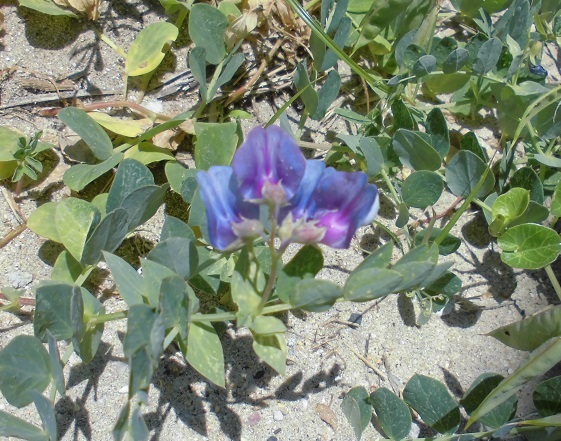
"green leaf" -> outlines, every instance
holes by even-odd
[[[482,161],[487,162],[488,158],[485,151],[481,146],[474,132],[471,131],[462,136],[460,143],[460,150],[466,150],[470,151],[478,156]]]
[[[238,141],[237,130],[237,125],[234,121],[227,123],[195,123],[196,138],[195,147],[195,158],[197,169],[203,170],[207,170],[214,165],[230,165],[235,152]]]
[[[357,441],[361,438],[363,431],[367,427],[372,415],[372,410],[370,405],[368,402],[368,393],[364,387],[354,387],[347,392],[341,404],[342,410],[347,419],[353,428]]]
[[[387,388],[382,387],[370,394],[370,401],[376,413],[378,422],[387,436],[393,440],[399,440],[403,439],[409,434],[412,422],[410,410],[404,402]]]
[[[129,307],[136,304],[142,304],[143,300],[142,296],[144,291],[144,282],[141,276],[125,261],[121,258],[108,252],[103,253],[106,262],[111,272],[113,278],[117,286],[117,289],[120,295]]]
[[[489,231],[492,236],[497,237],[501,236],[509,225],[523,214],[529,205],[530,199],[529,191],[519,187],[515,187],[510,190],[496,199],[492,206],[492,221],[489,227]]]
[[[125,74],[128,76],[139,76],[151,72],[157,68],[165,57],[166,47],[178,37],[178,30],[176,26],[170,23],[164,22],[158,22],[145,27],[136,37],[130,47],[126,57]]]
[[[367,168],[366,172],[369,177],[373,177],[377,175],[382,169],[384,165],[384,157],[381,149],[378,143],[375,138],[371,137],[362,137],[359,142],[358,148],[362,153],[366,161]]]
[[[437,42],[435,46],[433,43],[433,47],[430,53],[436,57],[438,65],[442,65],[444,61],[450,54],[453,51],[458,47],[458,43],[453,38],[449,37],[444,37]],[[437,41],[435,38],[435,42]]]
[[[54,220],[56,224],[59,237],[62,243],[76,260],[80,261],[89,233],[99,224],[101,217],[100,213],[93,205],[86,201],[71,197],[63,200],[57,206]]]
[[[86,290],[82,288],[81,292],[76,286],[73,291],[71,314],[74,331],[73,336],[73,343],[75,351],[86,364],[91,362],[97,352],[103,332],[104,327],[104,323],[98,323],[94,324],[90,323],[90,319],[101,314],[105,314],[105,309],[97,299]]]
[[[464,150],[460,150],[450,161],[445,171],[446,182],[452,193],[456,196],[467,197],[476,186],[485,172],[487,165],[475,154],[470,151]],[[481,198],[491,192],[495,184],[495,180],[492,173],[488,173],[483,184],[477,193],[477,197]]]
[[[461,239],[455,236],[448,234],[442,241],[438,246],[439,252],[440,255],[445,256],[454,253],[460,247],[461,243]],[[415,246],[419,246],[425,240],[427,229],[425,229],[416,234],[414,241]],[[430,235],[428,241],[429,244],[433,244],[434,240],[439,236],[442,231],[442,229],[435,227],[433,227],[430,232]]]
[[[243,278],[238,271],[235,271],[232,277],[231,284],[231,293],[234,301],[238,307],[237,318],[237,322],[238,326],[249,326],[255,316],[257,316],[259,312],[259,305],[262,297],[256,292],[251,283]]]
[[[531,354],[529,359],[525,362],[511,375],[502,381],[485,399],[471,415],[466,427],[466,429],[485,415],[502,403],[506,401],[523,387],[525,383],[534,378],[545,373],[554,366],[561,360],[561,337],[556,337],[549,340],[533,352]]]
[[[195,274],[199,263],[199,258],[195,244],[192,240],[179,237],[173,237],[158,243],[147,257],[152,260],[166,266],[186,280]]]
[[[57,438],[57,425],[55,408],[53,403],[42,395],[43,394],[37,392],[33,392],[32,394],[34,398],[34,403],[37,410],[41,419],[44,430],[46,431],[51,441],[55,441]]]
[[[51,280],[53,280],[71,284],[73,284],[81,274],[83,269],[81,265],[68,251],[64,250],[58,256],[52,271],[51,276]]]
[[[130,158],[138,161],[145,165],[147,165],[155,162],[166,161],[174,161],[175,159],[172,152],[167,148],[160,147],[148,142],[143,142],[136,145],[127,150],[125,154],[125,158]]]
[[[304,245],[298,252],[284,267],[283,270],[287,275],[295,277],[303,278],[307,275],[315,276],[323,267],[324,261],[322,252],[318,247],[311,245]]]
[[[265,336],[269,336],[274,334],[278,334],[286,332],[287,328],[281,320],[275,317],[269,316],[261,316],[256,317],[251,327],[251,330],[253,334]]]
[[[318,93],[318,103],[315,112],[311,116],[312,119],[320,121],[324,117],[328,109],[337,97],[341,86],[341,80],[337,70],[330,70],[323,85]]]
[[[445,74],[449,74],[454,73],[461,69],[469,60],[469,53],[466,49],[462,48],[457,48],[451,52],[443,62],[442,65],[442,70]]]
[[[186,283],[183,279],[177,276],[172,276],[163,279],[160,289],[160,298],[159,305],[161,312],[162,326],[167,329],[174,327],[179,330],[181,338],[187,339],[188,326],[193,312],[198,309],[199,305],[198,299],[192,289]]]
[[[391,260],[392,255],[394,246],[392,241],[390,241],[375,250],[362,262],[355,268],[354,272],[364,269],[375,268],[386,268],[389,264]]]
[[[28,228],[37,234],[50,240],[60,243],[62,243],[62,240],[59,235],[55,218],[56,211],[59,204],[58,202],[47,202],[33,211],[29,217],[27,223]]]
[[[107,198],[106,211],[109,212],[121,207],[126,197],[136,190],[142,187],[154,184],[154,179],[152,174],[149,169],[145,165],[138,161],[133,159],[126,159],[121,162],[114,178]]]
[[[49,355],[40,340],[34,336],[24,335],[18,335],[9,342],[0,353],[0,391],[9,404],[19,408],[27,406],[33,401],[33,392],[42,393],[51,382],[51,371]]]
[[[160,124],[156,125],[145,132],[137,139],[139,143],[152,140],[155,136],[166,131],[177,127],[183,123],[193,115],[194,111],[185,111]]]
[[[88,164],[78,164],[71,167],[64,173],[63,178],[64,183],[72,190],[79,192],[83,190],[86,186],[104,174],[111,170],[123,160],[124,156],[122,152],[115,152],[108,158],[102,162],[94,165]]]
[[[319,96],[310,81],[307,70],[307,64],[305,60],[303,62],[299,62],[296,68],[293,79],[295,85],[299,92],[301,92],[300,98],[301,98],[308,113],[310,114],[314,114],[318,106]]]
[[[465,408],[468,415],[472,413],[500,382],[505,379],[501,375],[490,373],[484,373],[479,376],[472,384],[466,392],[460,401],[461,405]],[[480,418],[481,423],[488,427],[495,428],[499,428],[514,417],[518,400],[516,396],[511,396],[510,398],[487,414]]]
[[[284,334],[276,334],[264,336],[258,334],[254,334],[253,348],[258,357],[270,366],[281,375],[284,375],[286,367],[286,352],[287,354],[286,338]]]
[[[394,100],[391,106],[392,113],[394,117],[394,127],[398,129],[414,130],[418,128],[413,118],[410,110],[403,100],[398,98]]]
[[[211,382],[221,387],[225,387],[224,356],[220,340],[212,324],[203,322],[190,322],[189,327],[187,345],[186,359],[192,367]]]
[[[426,209],[427,207],[436,203],[442,194],[444,187],[444,183],[442,177],[433,171],[422,170],[416,171],[409,175],[402,185],[402,192],[403,202],[411,207]]]
[[[192,229],[185,223],[179,219],[169,215],[166,215],[164,223],[160,235],[160,241],[162,242],[167,239],[175,237],[179,237],[191,240],[196,242],[196,237]]]
[[[452,433],[459,427],[460,421],[460,411],[458,406],[454,399],[452,398],[444,385],[436,380],[426,376],[415,374],[408,382],[403,392],[403,397],[406,403],[410,405],[420,416],[424,422],[432,428],[440,433]]]
[[[79,17],[71,11],[60,7],[53,2],[49,0],[19,0],[20,6],[26,7],[48,15],[55,16],[65,16],[75,18]]]
[[[323,312],[329,310],[338,298],[343,297],[343,292],[341,288],[333,283],[325,280],[311,279],[304,279],[297,283],[294,291],[290,295],[290,303],[293,308],[313,312]]]
[[[88,145],[95,157],[102,161],[110,158],[113,154],[113,146],[109,137],[103,128],[98,124],[83,110],[73,107],[66,107],[59,111],[57,115],[60,120],[81,137],[84,142]]]
[[[7,437],[13,437],[31,441],[51,441],[47,433],[36,426],[14,416],[0,410],[0,436]]]
[[[495,338],[510,347],[520,350],[531,351],[537,348],[553,337],[561,337],[561,306],[553,306],[545,310],[527,317],[521,320],[500,327],[486,334]]]
[[[55,339],[50,332],[47,331],[49,354],[50,363],[53,380],[53,382],[60,396],[64,396],[66,388],[65,385],[65,381],[63,371],[63,366]]]
[[[556,414],[561,414],[561,376],[557,376],[544,381],[537,385],[533,394],[533,402],[541,417],[545,417],[552,416]]]
[[[207,85],[206,66],[206,50],[202,47],[197,46],[190,51],[188,58],[189,67],[193,76],[199,84],[199,92],[203,101],[206,100],[208,93]]]
[[[199,170],[186,168],[185,166],[180,163],[171,161],[165,164],[165,171],[166,177],[170,185],[172,190],[179,194],[182,194],[182,188],[184,184],[185,180],[189,179],[189,178],[193,179],[196,185],[196,180],[195,178],[198,171]]]
[[[523,188],[530,191],[530,200],[542,205],[544,201],[544,191],[542,182],[536,172],[531,167],[527,166],[516,170],[510,178],[507,189],[518,187]]]
[[[144,287],[142,291],[143,295],[151,306],[157,306],[159,303],[159,299],[162,281],[167,277],[176,275],[172,270],[161,264],[148,259],[141,259]]]
[[[555,216],[560,217],[561,215],[561,180],[556,186],[552,197],[551,208],[551,213]],[[29,226],[29,222],[28,220],[28,224]]]
[[[533,224],[522,224],[508,229],[503,235],[498,238],[498,245],[502,250],[501,257],[502,261],[515,268],[534,269],[538,269],[550,264],[556,259],[561,249],[561,245],[559,235],[552,229],[541,225]]]
[[[431,136],[433,148],[438,152],[442,159],[446,157],[450,148],[450,141],[449,132],[446,120],[442,112],[439,108],[434,108],[427,116],[426,127],[427,133]]]
[[[436,58],[432,55],[423,55],[415,62],[412,68],[412,73],[416,78],[422,78],[437,69],[437,63]]]
[[[131,231],[151,218],[156,212],[162,203],[170,184],[163,184],[162,186],[152,185],[148,185],[137,189],[128,195],[122,202],[121,207],[128,212],[128,231]]]
[[[126,237],[129,226],[129,216],[125,209],[120,208],[111,212],[104,217],[100,223],[93,231],[86,242],[80,263],[84,265],[96,265],[102,258],[102,251],[112,252],[116,250]]]
[[[381,268],[368,268],[353,272],[347,281],[344,287],[344,296],[347,301],[364,302],[379,298],[395,292],[397,288],[402,284],[403,276],[398,272],[393,270]]]
[[[218,89],[232,79],[235,74],[244,61],[244,53],[237,53],[226,58],[217,68],[209,85],[208,91],[206,95],[205,102],[211,102]]]
[[[206,54],[206,60],[212,64],[219,64],[224,58],[226,54],[224,39],[225,32],[229,22],[225,15],[217,9],[207,4],[201,4],[199,3],[192,6],[189,18],[189,35],[197,47],[205,48]]]
[[[43,341],[46,336],[48,330],[56,340],[67,340],[72,338],[73,330],[70,311],[73,285],[65,283],[46,280],[35,286],[34,290],[36,302],[33,325],[35,335]]]
[[[434,171],[440,168],[441,164],[441,158],[439,154],[423,136],[420,132],[414,132],[403,129],[399,129],[394,136],[392,145],[394,150],[399,157],[402,163],[407,167],[414,170],[429,170]],[[429,137],[426,134],[424,136]]]
[[[479,49],[477,56],[472,69],[475,75],[484,75],[491,71],[495,67],[499,60],[503,45],[500,39],[495,37],[483,43]]]

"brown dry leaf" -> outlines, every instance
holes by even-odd
[[[152,138],[152,142],[154,145],[174,151],[176,150],[184,139],[187,134],[183,131],[176,131],[171,129],[165,131],[158,134]]]
[[[328,424],[335,432],[337,429],[337,418],[333,410],[328,406],[320,403],[315,406],[315,410],[321,420]]]
[[[60,6],[73,8],[75,10],[81,13],[86,15],[89,19],[94,20],[98,20],[100,13],[100,5],[102,0],[54,0],[54,2]]]
[[[231,23],[230,24],[227,29],[225,38],[228,48],[232,48],[235,44],[244,38],[258,26],[261,20],[260,19],[261,7],[257,7],[244,12]]]

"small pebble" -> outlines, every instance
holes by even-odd
[[[282,412],[278,410],[276,411],[274,411],[273,416],[274,420],[277,421],[282,421],[284,417]]]
[[[278,441],[278,438],[274,436],[270,436],[266,441]]]
[[[128,386],[125,386],[121,387],[118,391],[118,393],[123,394],[128,394]]]

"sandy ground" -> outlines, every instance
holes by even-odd
[[[381,386],[392,387],[355,354],[361,355],[399,388],[415,373],[432,376],[445,382],[458,399],[478,375],[485,372],[512,373],[526,354],[510,349],[483,335],[497,327],[517,320],[557,301],[543,271],[516,271],[502,263],[497,249],[485,232],[485,224],[479,212],[468,213],[452,233],[466,238],[458,252],[444,259],[455,261],[453,269],[463,280],[462,298],[471,299],[443,317],[434,316],[421,328],[414,325],[418,309],[406,296],[391,296],[382,301],[368,304],[338,304],[325,314],[290,313],[285,316],[288,327],[289,360],[285,376],[277,375],[252,353],[250,332],[230,326],[222,338],[226,362],[226,389],[210,384],[182,360],[181,354],[166,353],[153,380],[149,405],[144,411],[153,440],[183,439],[238,440],[353,440],[352,431],[339,407],[346,390],[359,385],[371,390]],[[18,67],[11,78],[2,84],[0,99],[3,106],[38,97],[17,82],[34,71],[56,78],[85,70],[76,85],[82,90],[110,92],[121,91],[123,62],[80,21],[44,16],[20,7],[10,0],[0,4],[0,11],[5,17],[5,31],[0,40],[0,69]],[[120,321],[106,325],[103,342],[95,361],[86,366],[74,355],[65,369],[68,389],[67,396],[57,401],[56,407],[61,439],[108,440],[119,410],[127,398],[128,371],[121,347],[127,323]],[[29,289],[36,283],[47,278],[61,247],[26,231],[0,251],[0,285]],[[154,11],[162,10],[157,1],[137,2],[114,1],[98,25],[125,50],[141,27],[161,19]],[[372,249],[388,239],[371,228],[363,228],[349,250],[325,250],[326,266],[319,276],[343,284],[349,272],[364,258],[359,248]],[[26,217],[40,204],[70,195],[62,183],[62,175],[69,166],[58,152],[52,155],[48,177],[33,188],[27,188],[16,200]],[[46,139],[57,144],[59,136],[69,134],[60,121],[36,115],[41,105],[21,105],[0,111],[0,123],[30,134],[43,129]],[[31,315],[0,313],[0,348],[17,335],[33,333]],[[255,116],[254,125],[266,122],[285,97],[254,101],[248,110]],[[185,91],[160,102],[166,114],[174,114],[189,109],[197,95]],[[186,68],[186,46],[181,44],[159,74],[166,78]],[[102,270],[96,277],[99,287],[92,286],[109,312],[125,306],[118,298],[102,295],[101,290],[112,286]],[[4,198],[0,197],[0,238],[19,225]],[[497,133],[486,119],[471,127],[489,147],[497,146]],[[17,410],[0,398],[0,408],[37,424],[39,419],[33,407]],[[159,234],[164,208],[143,229],[141,236],[153,241]],[[529,391],[522,392],[518,413],[521,417],[531,411]],[[380,218],[392,228],[395,214],[388,204],[383,203]],[[326,126],[312,126],[307,139],[321,142]],[[356,329],[341,323],[354,314],[360,314],[363,320]],[[362,439],[376,439],[380,436],[370,424]],[[328,131],[348,132],[344,125],[329,125]],[[451,195],[442,199],[442,209],[453,201]],[[456,126],[463,133],[469,128]],[[145,102],[156,101],[148,95]]]

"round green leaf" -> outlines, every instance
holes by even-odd
[[[206,54],[206,60],[212,64],[219,64],[224,58],[226,54],[224,39],[225,32],[229,23],[227,18],[221,11],[207,4],[199,3],[192,6],[189,18],[189,33],[192,40],[197,47],[205,48]]]
[[[418,78],[422,77],[427,75],[436,69],[436,58],[432,55],[424,55],[419,58],[415,63],[412,68],[412,73]]]
[[[400,440],[405,438],[410,432],[412,421],[410,410],[404,402],[387,388],[382,387],[378,389],[370,395],[370,401],[376,413],[378,422],[388,437],[393,440]]]
[[[0,352],[0,390],[10,405],[20,408],[29,405],[33,400],[33,390],[42,393],[50,383],[51,377],[51,371],[49,355],[40,340],[34,336],[24,335],[18,335]]]
[[[287,351],[286,338],[284,334],[280,333],[280,334],[265,335],[254,334],[253,348],[256,354],[266,363],[274,369],[280,374],[284,374],[286,367],[286,355]]]
[[[552,229],[541,225],[533,224],[523,224],[508,229],[498,240],[498,245],[502,249],[501,260],[514,268],[533,269],[538,269],[550,264],[556,259],[561,249],[561,245],[559,235]]]
[[[429,170],[434,171],[440,168],[441,164],[441,158],[437,151],[431,146],[429,135],[419,132],[415,132],[404,129],[399,129],[396,133],[393,139],[392,145],[395,152],[399,157],[402,163],[407,167],[414,170]],[[426,136],[430,141],[425,140]]]
[[[561,216],[561,180],[556,186],[553,195],[551,205],[551,213],[555,216]]]
[[[446,169],[445,175],[447,184],[453,194],[457,196],[467,197],[476,186],[483,175],[487,167],[485,163],[475,154],[470,151],[465,150],[461,150],[451,159]],[[477,193],[477,197],[481,198],[491,192],[495,183],[494,175],[489,171],[483,184]]]
[[[444,188],[444,183],[442,177],[438,174],[431,171],[423,170],[412,173],[402,184],[402,194],[403,200],[408,206],[423,209],[436,203],[440,197]]]
[[[197,139],[195,145],[195,161],[198,169],[206,170],[213,165],[229,165],[234,155],[238,141],[237,130],[237,125],[234,121],[229,123],[195,123],[195,130]]]
[[[126,60],[125,74],[129,76],[139,76],[151,72],[157,68],[165,56],[165,48],[167,44],[176,40],[178,34],[178,30],[176,26],[167,22],[158,22],[150,25],[145,28],[140,32],[131,46],[128,52]]]
[[[441,433],[452,433],[459,427],[460,421],[460,409],[443,384],[432,378],[417,374],[412,377],[407,384],[403,392],[403,398],[414,410],[418,412],[424,422],[435,430]]]
[[[364,387],[355,387],[347,392],[341,404],[342,409],[349,422],[353,428],[357,440],[360,439],[363,431],[367,427],[372,415],[372,411],[371,406],[368,402],[368,393]]]

